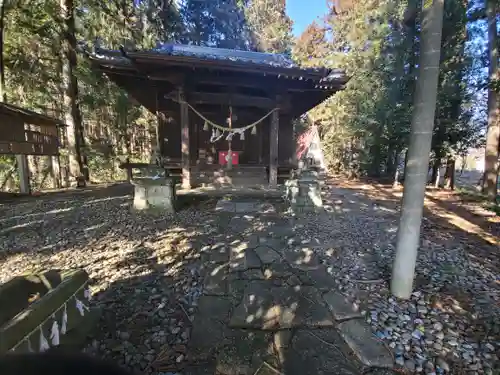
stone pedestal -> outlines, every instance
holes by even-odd
[[[286,181],[285,185],[286,187],[286,196],[290,203],[293,211],[298,212],[313,212],[321,210],[323,207],[321,195],[321,188],[317,172],[313,171],[303,171],[299,176]]]
[[[153,209],[161,212],[172,213],[175,211],[175,186],[173,181],[169,178],[161,177],[156,179],[149,177],[143,177],[132,180],[134,187],[134,200],[133,205],[134,209],[139,210]]]

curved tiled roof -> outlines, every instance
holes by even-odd
[[[289,71],[293,76],[301,73],[314,75],[322,82],[327,83],[338,80],[342,81],[347,79],[344,72],[336,69],[329,69],[320,67],[314,68],[309,67],[305,68],[298,65],[290,58],[283,54],[277,54],[202,46],[168,43],[158,43],[156,47],[150,50],[134,51],[123,51],[108,50],[97,48],[94,52],[89,54],[93,58],[103,61],[111,65],[120,65],[124,66],[133,64],[129,57],[139,55],[143,58],[150,58],[155,56],[167,58],[172,57],[173,59],[185,57],[189,59],[195,59],[201,62],[212,63],[217,63],[245,65],[251,68],[258,69],[259,67]]]
[[[85,51],[97,69],[104,72],[121,87],[130,92],[136,92],[135,97],[150,110],[155,111],[157,81],[181,80],[190,79],[195,83],[198,75],[207,81],[220,79],[230,85],[232,80],[247,84],[251,82],[253,86],[266,92],[275,90],[278,86],[282,92],[289,94],[290,112],[296,117],[318,104],[337,91],[343,89],[348,79],[342,71],[319,67],[315,68],[298,66],[288,55],[188,45],[167,43],[159,44],[155,48],[147,50],[120,49],[120,51],[95,48],[93,52]],[[165,85],[164,89],[171,88],[180,82]]]
[[[217,60],[236,61],[256,64],[260,64],[284,68],[300,68],[290,58],[283,54],[277,54],[249,51],[230,49],[199,46],[192,45],[170,44],[158,44],[156,48],[152,51],[162,54],[166,54],[174,56],[185,56],[196,57],[209,60]]]

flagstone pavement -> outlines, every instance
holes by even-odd
[[[219,231],[214,237],[213,244],[202,247],[202,259],[204,279],[203,291],[194,320],[186,357],[181,368],[163,374],[180,373],[187,375],[265,375],[280,374],[293,375],[322,374],[352,375],[357,374],[390,374],[394,359],[386,348],[372,333],[360,314],[336,289],[336,282],[320,261],[313,248],[295,242],[293,219],[281,216],[271,207],[255,209],[242,203],[226,202],[216,209],[219,220]]]

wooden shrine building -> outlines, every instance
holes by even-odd
[[[299,67],[283,55],[185,45],[165,44],[148,51],[116,51],[97,49],[88,55],[95,69],[103,72],[138,102],[158,116],[158,145],[165,168],[181,171],[183,187],[232,179],[243,178],[242,185],[268,184],[272,187],[277,186],[278,171],[291,169],[294,165],[295,144],[293,134],[293,121],[343,87],[347,80],[343,72],[326,69],[305,69]]]
[[[59,128],[66,125],[58,120],[30,110],[9,104],[4,103],[0,103],[0,154],[15,155],[20,179],[21,194],[30,194],[29,175],[29,170],[26,155],[37,155],[52,156],[52,161],[53,173],[59,174]],[[59,177],[54,180],[59,181]]]

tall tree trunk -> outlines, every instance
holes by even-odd
[[[393,176],[396,170],[398,159],[398,154],[397,150],[395,150],[393,145],[390,145],[389,148],[386,159],[386,175],[389,176]]]
[[[401,168],[404,163],[404,162],[401,158],[401,153],[400,151],[396,151],[394,165],[395,165],[394,169],[396,170],[392,173],[394,173],[393,188],[397,188],[399,185],[399,181],[401,177],[401,173],[403,168]]]
[[[439,188],[440,184],[441,174],[441,168],[440,161],[438,161],[436,160],[433,166],[432,171],[432,176],[431,183],[433,183],[435,188]]]
[[[447,160],[446,166],[446,170],[444,178],[445,180],[444,185],[445,189],[447,189],[454,190],[455,176],[455,160],[453,157],[449,156]]]
[[[83,137],[82,130],[82,120],[78,100],[78,85],[75,72],[77,62],[76,47],[74,9],[74,0],[60,0],[61,13],[64,20],[64,32],[62,40],[62,76],[64,96],[65,115],[67,143],[69,151],[69,171],[73,178],[81,176],[84,172],[85,168],[81,150]]]
[[[423,1],[421,36],[420,37],[421,45],[418,78],[416,85],[410,142],[408,154],[407,173],[405,173],[404,190],[400,222],[397,239],[397,246],[391,285],[391,291],[397,297],[406,299],[411,296],[419,240],[429,161],[436,104],[439,69],[444,0]]]
[[[500,143],[500,125],[498,119],[498,96],[492,85],[497,75],[498,63],[497,25],[496,22],[496,0],[488,0],[487,3],[489,61],[489,82],[490,86],[488,92],[488,128],[486,137],[485,160],[485,164],[483,180],[483,193],[487,195],[489,199],[496,200],[497,191],[498,171],[499,167],[498,163]]]
[[[405,152],[404,160],[403,177],[404,180],[406,173],[407,170],[408,158],[409,157],[408,150],[409,152],[408,147]]]
[[[38,157],[34,155],[27,155],[27,164],[31,173],[30,172],[30,177],[32,177],[32,182],[30,179],[30,181],[33,188],[33,184],[39,191],[40,189],[39,181],[38,179],[41,175],[42,169],[39,164],[38,161]]]
[[[354,153],[354,140],[355,139],[351,138],[349,145],[348,165],[348,171],[347,169],[348,177],[349,179],[353,179],[355,177],[354,166],[354,158],[355,160]]]
[[[5,78],[4,55],[4,43],[5,9],[5,0],[0,0],[0,102],[6,102],[7,100],[6,95]]]
[[[439,187],[440,178],[441,158],[440,156],[436,155],[436,158],[433,163],[432,167],[432,171],[430,183],[435,185],[436,188]]]

